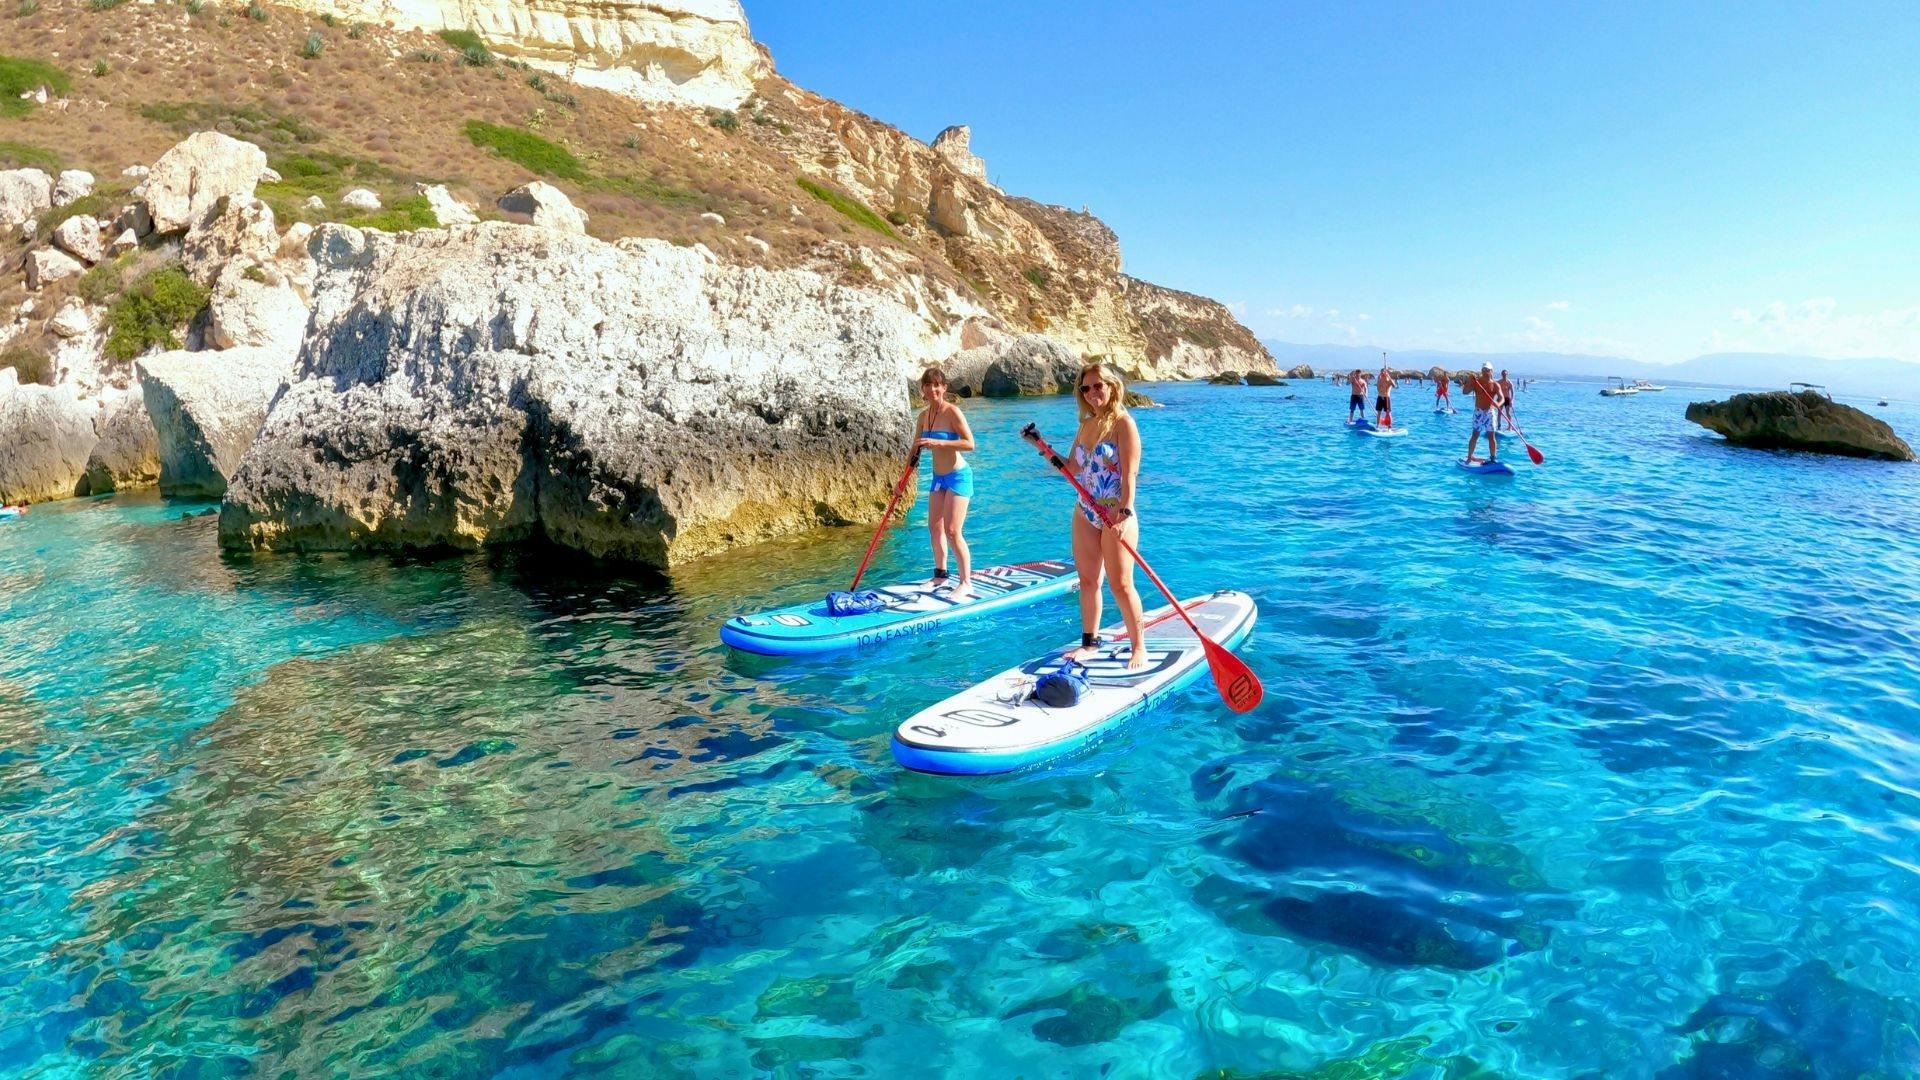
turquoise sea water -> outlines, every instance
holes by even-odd
[[[0,1076],[978,1076],[1895,1077],[1920,1071],[1920,467],[1734,450],[1682,420],[1687,389],[1615,400],[1568,382],[1523,394],[1520,417],[1549,463],[1500,481],[1457,472],[1468,417],[1433,417],[1416,387],[1402,393],[1405,440],[1363,440],[1340,430],[1345,393],[1319,383],[1282,388],[1148,387],[1168,408],[1144,413],[1143,550],[1177,590],[1246,589],[1262,606],[1248,658],[1268,686],[1259,711],[1233,716],[1204,684],[1093,752],[1043,772],[966,782],[902,773],[886,746],[899,718],[1078,632],[1072,598],[859,654],[786,662],[728,655],[714,635],[723,617],[839,588],[867,540],[853,528],[758,547],[656,580],[540,550],[442,559],[221,557],[208,505],[128,497],[44,506],[0,536]],[[1069,493],[1014,436],[1029,419],[1063,443],[1073,424],[1066,400],[969,404],[983,447],[970,537],[982,563],[1064,553]],[[881,548],[879,580],[925,570],[924,531],[898,529]],[[1920,407],[1873,411],[1920,435]]]

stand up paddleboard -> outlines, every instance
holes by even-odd
[[[1060,594],[1078,586],[1074,567],[1066,561],[1041,561],[979,568],[973,570],[970,598],[954,598],[949,588],[935,588],[946,583],[929,580],[892,585],[877,589],[886,606],[866,614],[830,616],[824,599],[762,613],[731,618],[721,627],[720,638],[728,645],[744,651],[773,656],[811,655],[868,645],[924,631],[939,623],[993,613]]]
[[[5,521],[21,518],[22,512],[18,507],[0,507],[0,521]]]
[[[1514,475],[1514,470],[1504,461],[1485,461],[1470,463],[1463,460],[1457,462],[1458,467],[1467,472],[1482,475]]]
[[[1029,697],[1040,677],[1064,668],[1068,645],[996,676],[923,711],[900,724],[892,740],[892,754],[900,764],[915,771],[953,775],[1005,774],[1090,746],[1130,719],[1155,707],[1207,672],[1202,643],[1168,605],[1145,614],[1148,665],[1137,672],[1125,669],[1131,651],[1122,624],[1103,630],[1097,653],[1082,661],[1088,669],[1089,687],[1077,703],[1053,708]],[[1254,601],[1247,594],[1229,590],[1182,602],[1192,620],[1226,649],[1236,649],[1250,634],[1257,616]]]
[[[1405,436],[1409,430],[1404,428],[1383,428],[1372,427],[1364,429],[1356,429],[1356,433],[1365,436],[1380,438],[1389,438]]]
[[[1433,413],[1437,415],[1443,414],[1450,415],[1455,414],[1457,410],[1450,408],[1434,408]]]

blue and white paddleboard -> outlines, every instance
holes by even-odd
[[[1450,408],[1435,408],[1433,411],[1435,415],[1442,414],[1448,414],[1446,415],[1456,414],[1457,410]]]
[[[1480,475],[1514,475],[1514,470],[1504,461],[1483,461],[1470,463],[1463,460],[1457,462],[1458,467],[1465,471]]]
[[[720,637],[726,644],[745,651],[774,656],[811,655],[873,644],[927,630],[938,623],[993,613],[1066,592],[1078,586],[1075,568],[1067,561],[1039,561],[974,569],[969,599],[952,597],[949,583],[927,580],[887,586],[876,590],[887,602],[884,608],[865,614],[836,617],[828,614],[824,597],[805,604],[729,619],[721,628]]]
[[[13,520],[22,516],[22,511],[17,507],[0,507],[0,521]]]
[[[1374,428],[1371,422],[1362,419],[1360,420],[1349,420],[1346,425],[1348,428],[1356,433],[1363,433]]]
[[[1391,438],[1404,436],[1408,434],[1408,429],[1402,428],[1383,428],[1371,427],[1364,429],[1356,429],[1356,433],[1365,436],[1380,438]]]
[[[985,681],[911,717],[899,726],[890,745],[899,764],[920,772],[956,775],[1004,773],[1032,766],[1089,746],[1115,731],[1128,720],[1159,705],[1207,673],[1203,647],[1169,605],[1146,613],[1148,666],[1136,672],[1125,669],[1130,652],[1123,624],[1104,629],[1098,652],[1086,660],[1091,688],[1073,706],[1051,708],[1029,697],[1037,679],[1064,666],[1067,645]],[[1232,650],[1250,636],[1256,617],[1255,601],[1247,594],[1229,590],[1183,602],[1190,616],[1212,639]]]

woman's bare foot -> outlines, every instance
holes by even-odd
[[[1150,658],[1146,650],[1131,650],[1125,669],[1131,671],[1144,669],[1148,664]]]
[[[1097,654],[1099,650],[1097,646],[1076,646],[1066,651],[1063,655],[1066,659],[1080,661],[1087,659]]]

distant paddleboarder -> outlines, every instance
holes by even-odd
[[[1376,426],[1383,429],[1392,429],[1391,391],[1397,383],[1386,361],[1387,354],[1383,353],[1383,364],[1380,370],[1376,387]]]
[[[1437,411],[1443,409],[1449,412],[1454,412],[1451,404],[1450,391],[1451,380],[1449,375],[1444,375],[1436,380],[1436,392],[1435,407]]]
[[[1365,407],[1366,378],[1360,369],[1354,368],[1348,378],[1350,390],[1349,417],[1348,423],[1352,423],[1357,417],[1364,421]]]
[[[921,392],[928,405],[917,420],[914,448],[933,450],[933,471],[930,491],[928,524],[934,564],[933,579],[945,583],[947,576],[948,548],[952,549],[958,565],[959,577],[952,587],[952,595],[961,599],[971,595],[971,556],[962,532],[973,491],[972,469],[961,454],[974,451],[976,446],[970,427],[958,406],[947,399],[948,379],[939,367],[930,367],[923,374],[920,381]]]
[[[1497,461],[1497,413],[1503,402],[1498,382],[1494,379],[1492,364],[1488,362],[1483,364],[1479,374],[1468,378],[1464,388],[1474,393],[1475,401],[1471,432],[1465,460],[1468,465],[1480,460],[1474,455],[1481,433],[1486,433],[1489,450],[1488,461]]]
[[[1514,430],[1513,415],[1514,387],[1506,369],[1502,369],[1498,383],[1503,399],[1501,414],[1506,429]]]

